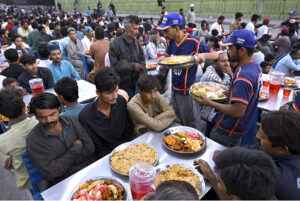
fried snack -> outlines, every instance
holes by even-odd
[[[297,85],[297,82],[295,80],[291,79],[285,78],[284,83],[284,85],[292,86]]]
[[[211,84],[203,83],[198,83],[194,85],[193,85],[191,89],[192,95],[197,96],[204,96],[210,99],[216,100],[221,99],[223,99],[227,97],[227,91],[220,86],[215,85]]]
[[[128,175],[129,174],[129,170],[132,164],[139,162],[145,162],[150,164],[155,165],[156,162],[158,158],[158,155],[155,149],[143,143],[139,143],[141,144],[135,144],[126,148],[123,150],[118,151],[113,154],[110,159],[110,162],[112,166],[117,172]]]
[[[259,100],[264,100],[268,98],[268,94],[266,93],[260,93],[259,98]]]
[[[5,121],[9,121],[9,118],[4,116],[0,114],[0,120]]]
[[[157,66],[157,64],[149,63],[146,64],[146,69],[155,69]]]
[[[124,196],[125,189],[124,188],[114,184],[112,181],[108,180],[109,181],[100,180],[92,181],[94,180],[89,180],[84,184],[80,186],[79,186],[76,192],[72,197],[72,201],[87,200],[123,200]]]
[[[157,186],[164,181],[173,180],[185,181],[191,184],[195,189],[198,195],[200,196],[201,194],[202,189],[200,189],[200,180],[197,175],[196,175],[188,168],[178,165],[174,165],[167,169],[162,171],[156,176],[155,181],[155,186]]]
[[[171,149],[176,151],[183,152],[195,152],[199,150],[203,145],[204,143],[202,139],[200,139],[199,135],[195,133],[187,132],[177,132],[177,133],[170,135],[167,136],[163,138],[164,143]]]
[[[168,57],[160,61],[161,64],[180,64],[187,63],[192,61],[190,56],[171,56],[173,57]]]

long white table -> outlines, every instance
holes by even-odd
[[[84,102],[91,99],[95,98],[97,96],[96,92],[96,88],[94,84],[91,83],[84,80],[78,80],[77,82],[79,91],[79,95],[78,102]],[[23,101],[24,101],[26,105],[29,105],[30,101],[33,96],[32,94],[27,94],[27,95],[23,97]],[[46,89],[45,92],[49,92],[50,93],[55,94],[55,92],[53,88],[49,89]]]
[[[132,197],[131,196],[129,182],[128,177],[122,176],[116,173],[110,168],[109,161],[109,155],[104,157],[64,180],[41,193],[44,200],[67,200],[72,191],[80,185],[84,183],[88,179],[100,176],[108,177],[112,177],[120,179],[123,183],[128,193],[130,201]],[[193,161],[196,159],[202,159],[208,162],[210,166],[214,169],[215,165],[212,159],[215,150],[221,150],[225,149],[225,147],[207,138],[207,146],[205,152],[194,155],[182,155],[167,151],[161,144],[161,133],[153,132],[148,132],[143,135],[139,137],[132,141],[133,142],[139,143],[141,142],[149,144],[157,150],[159,157],[159,164],[167,162],[178,162],[193,166]],[[207,181],[206,184],[205,195],[211,187]]]

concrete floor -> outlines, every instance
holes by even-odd
[[[31,194],[29,191],[25,190],[18,189],[16,186],[15,180],[15,176],[13,174],[1,167],[0,168],[0,176],[1,180],[0,185],[0,200],[32,200]]]

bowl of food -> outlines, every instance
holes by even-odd
[[[288,77],[285,77],[284,82],[284,86],[293,87],[297,87],[298,86],[297,83],[296,79]]]
[[[164,163],[159,165],[155,168],[156,170],[156,177],[154,183],[156,187],[161,183],[165,181],[172,180],[186,181],[187,182],[191,184],[195,189],[199,197],[200,200],[204,194],[205,190],[205,183],[204,178],[196,169],[185,164],[177,163]]]
[[[86,181],[86,182],[75,189],[73,190],[67,200],[77,201],[86,200],[127,200],[128,198],[127,191],[122,182],[117,179],[113,178],[105,177],[96,177]]]
[[[146,69],[149,70],[156,70],[156,69],[158,65],[155,63],[146,63]]]
[[[115,148],[112,152],[110,156],[110,165],[113,171],[117,173],[125,176],[129,176],[129,170],[131,166],[135,163],[140,162],[145,162],[150,164],[154,166],[157,165],[158,161],[158,154],[155,148],[152,147],[147,144],[143,143],[133,143],[129,142],[121,145]]]
[[[213,82],[201,82],[193,84],[190,88],[190,95],[194,96],[192,97],[197,97],[204,96],[212,100],[212,101],[221,102],[226,101],[227,97],[227,92],[228,90],[226,86]]]
[[[259,97],[259,101],[262,101],[260,102],[265,101],[269,99],[269,94],[266,92],[260,92]]]
[[[199,131],[193,128],[185,126],[175,126],[177,127],[172,127],[164,131],[161,138],[161,142],[164,147],[169,150],[176,153],[185,154],[192,154],[200,152],[205,149],[206,143],[206,138],[204,134],[203,134]]]
[[[173,69],[181,69],[190,67],[195,64],[196,60],[194,56],[188,55],[182,55],[178,56],[175,56],[167,57],[163,59],[159,60],[158,64],[164,68]]]

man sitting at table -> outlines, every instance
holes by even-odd
[[[29,80],[36,78],[41,78],[43,82],[44,89],[54,88],[54,84],[51,72],[49,69],[40,67],[37,66],[36,57],[35,55],[31,54],[25,54],[24,56],[23,54],[20,60],[20,61],[26,70],[18,77],[18,81],[22,87],[26,89],[28,93],[32,93],[31,88],[29,84]]]
[[[153,130],[158,132],[163,130],[169,127],[174,121],[176,117],[174,111],[171,106],[166,103],[157,93],[159,82],[157,78],[151,75],[145,74],[139,77],[137,82],[138,90],[139,94],[135,95],[128,104],[128,110],[131,118],[135,126],[135,133],[139,135],[142,133],[142,130]]]
[[[218,174],[215,176],[211,168],[207,162],[201,159],[194,162],[196,169],[200,171],[209,182],[220,200],[274,200],[274,195],[276,186],[278,179],[278,172],[275,164],[269,156],[262,151],[245,149],[247,148],[233,147],[235,148],[230,148],[223,151],[216,156],[214,156],[214,160]]]
[[[257,132],[256,137],[260,142],[260,149],[271,156],[276,164],[279,171],[279,181],[277,185],[275,195],[277,199],[282,200],[296,200],[300,198],[300,188],[299,190],[300,177],[300,116],[299,112],[291,111],[275,111],[277,112],[272,112],[265,115],[264,116],[261,122],[261,129]]]
[[[32,188],[28,180],[29,176],[26,168],[21,157],[21,154],[26,151],[26,140],[27,136],[31,131],[39,122],[34,118],[28,118],[25,111],[25,104],[23,101],[23,92],[19,89],[5,89],[0,92],[0,114],[1,114],[9,118],[9,123],[10,129],[4,134],[0,135],[0,157],[2,152],[2,154],[5,158],[0,158],[0,162],[4,168],[11,171],[16,177],[16,184],[18,188],[32,189]]]
[[[93,142],[85,130],[75,118],[70,116],[59,116],[59,110],[61,105],[58,99],[54,94],[48,93],[41,93],[36,95],[31,99],[30,106],[30,112],[34,114],[39,122],[39,123],[29,134],[26,141],[29,157],[35,166],[42,174],[46,179],[49,185],[55,184],[85,167],[94,161],[91,157],[95,149]]]
[[[279,61],[276,67],[276,70],[281,72],[285,74],[290,74],[292,70],[293,71],[300,71],[300,64],[297,65],[295,62],[296,60],[300,59],[300,49],[298,48],[293,48],[290,53],[289,53]]]
[[[117,146],[132,139],[133,137],[133,126],[127,110],[127,102],[124,97],[118,94],[118,88],[119,78],[117,74],[110,68],[101,68],[97,74],[95,78],[96,92],[98,96],[97,100],[89,104],[83,109],[79,115],[79,121],[87,131],[93,140],[95,147],[95,151],[94,156],[98,159],[108,154]]]
[[[48,67],[52,74],[54,82],[55,84],[59,80],[64,77],[68,77],[76,80],[80,80],[81,79],[79,75],[72,64],[68,61],[64,60],[62,60],[61,50],[60,50],[58,45],[56,44],[52,44],[54,45],[50,45],[47,47],[48,49],[50,59],[52,59],[52,64]]]
[[[79,115],[81,111],[85,106],[85,104],[81,104],[77,101],[79,97],[78,86],[76,81],[70,78],[66,77],[64,77],[56,83],[54,89],[60,101],[64,106],[61,111],[60,115],[74,116],[77,120]]]
[[[220,113],[217,118],[217,123],[214,129],[210,135],[210,138],[227,147],[238,146],[241,144],[242,137],[248,132],[255,115],[259,97],[260,85],[261,69],[259,65],[253,60],[252,56],[254,52],[254,47],[256,43],[255,35],[253,32],[246,30],[237,30],[231,35],[230,39],[218,42],[222,46],[230,46],[229,54],[232,59],[238,61],[240,65],[235,72],[229,88],[227,102],[227,104],[223,104],[217,103],[203,96],[195,99],[202,105],[210,106],[221,112]]]
[[[18,64],[18,60],[19,56],[17,50],[15,49],[7,49],[4,53],[5,58],[9,65],[9,67],[5,69],[1,72],[1,75],[6,76],[4,77],[18,79],[19,75],[23,73],[25,70],[22,66]]]

